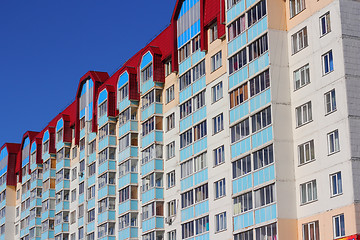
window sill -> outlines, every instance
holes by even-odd
[[[305,49],[310,45],[306,45],[308,46],[304,46],[303,48],[297,50],[296,52],[292,53],[291,57],[292,56],[293,56]]]
[[[223,131],[224,129],[224,128],[212,134],[212,136],[213,136]]]
[[[320,39],[321,38],[329,34],[330,32],[331,34],[331,30],[322,35],[320,35]]]
[[[311,83],[309,80],[309,82],[303,85],[296,89],[294,87],[294,91],[292,92],[296,92],[301,89],[310,84]]]
[[[219,163],[214,165],[213,168],[223,165],[225,162],[225,158],[223,161]]]
[[[224,65],[221,65],[216,68],[217,69],[211,70],[210,74],[213,74],[214,73],[222,67]]]
[[[215,234],[223,232],[227,230],[227,228],[217,231],[215,231]]]
[[[334,70],[333,68],[332,70],[326,73],[323,73],[322,77],[326,76],[333,72]]]
[[[327,113],[325,113],[325,116],[327,116],[337,111],[337,109],[335,109]]]
[[[328,156],[334,155],[335,154],[341,151],[339,150],[335,151],[330,153],[328,153]]]
[[[300,125],[296,126],[295,130],[296,129],[298,129],[312,122],[313,122],[313,118],[312,120],[306,122]]]
[[[298,167],[301,167],[308,164],[313,162],[316,161],[316,158],[309,160],[303,163],[298,164]]]
[[[317,199],[303,203],[300,203],[300,206],[304,206],[318,201],[318,199]]]
[[[339,196],[343,195],[343,191],[342,193],[339,193],[335,195],[331,195],[330,198],[335,198]]]
[[[226,197],[226,193],[225,195],[223,195],[217,198],[214,198],[214,201],[221,199]]]
[[[295,16],[290,17],[290,21],[292,19],[301,13],[305,10],[306,10],[306,7],[299,12],[294,15]],[[290,9],[290,11],[291,11],[291,10]]]

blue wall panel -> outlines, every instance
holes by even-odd
[[[209,202],[207,199],[206,201],[199,203],[194,206],[195,213],[195,217],[197,217],[204,214],[209,212]]]
[[[257,133],[251,137],[252,139],[252,148],[255,148],[260,146],[272,140],[273,138],[272,126],[269,127]]]
[[[275,179],[275,169],[274,164],[273,164],[258,171],[253,173],[254,177],[254,187],[256,186],[264,183]]]
[[[207,137],[205,137],[199,140],[194,143],[194,155],[206,149],[207,149]]]
[[[193,125],[193,116],[191,115],[189,116],[188,116],[180,121],[180,132],[181,132],[187,129]]]
[[[253,186],[252,181],[252,174],[249,174],[245,176],[235,180],[233,180],[232,184],[233,190],[233,194],[244,191],[252,187]]]
[[[208,170],[207,168],[203,170],[194,174],[194,184],[197,185],[208,180]]]
[[[236,86],[238,85],[248,78],[248,66],[245,66],[239,70],[231,75],[229,77],[229,89],[231,89]]]
[[[181,91],[179,94],[179,103],[181,104],[185,101],[189,99],[192,95],[192,87],[191,85]]]
[[[235,217],[234,218],[234,231],[235,231],[246,228],[250,226],[254,225],[254,212],[252,211],[249,212]]]
[[[206,85],[206,77],[204,76],[202,77],[193,83],[193,95],[194,95],[204,89],[205,89]]]
[[[192,57],[192,66],[196,65],[199,62],[205,57],[205,52],[199,50],[197,51],[194,53],[193,52],[191,59]]]
[[[188,219],[194,218],[194,207],[192,206],[193,207],[189,207],[185,209],[181,210],[181,219],[182,223],[184,221],[190,220]]]
[[[275,204],[268,206],[255,211],[255,223],[258,224],[275,219],[277,216],[276,204]]]
[[[258,22],[250,28],[248,30],[248,42],[249,42],[256,38],[265,31],[266,31],[268,26],[267,23],[267,16],[265,16]]]
[[[244,32],[242,33],[230,42],[228,44],[228,56],[230,56],[246,45],[247,41],[246,36],[246,32]]]
[[[180,161],[182,161],[192,156],[193,154],[193,145],[191,145],[187,146],[187,147],[180,150]]]
[[[193,187],[194,183],[194,175],[192,175],[188,177],[181,180],[181,191],[184,191],[192,187]]]
[[[269,53],[267,52],[255,60],[250,63],[249,64],[249,77],[251,77],[259,72],[265,68],[269,65]]]
[[[186,72],[186,71],[190,69],[191,65],[191,57],[189,57],[183,61],[179,64],[179,76]]]
[[[240,0],[237,4],[227,11],[227,23],[229,23],[233,20],[243,12],[245,11],[245,0]]]
[[[230,110],[230,124],[231,124],[240,119],[249,114],[249,101],[247,101]]]
[[[193,124],[195,124],[206,118],[206,106],[203,107],[199,109],[195,112],[193,114]]]
[[[267,90],[263,92],[251,99],[250,100],[250,106],[251,112],[253,112],[269,103],[270,103],[271,99],[271,92],[269,88],[268,90]]]
[[[251,144],[250,137],[249,137],[245,139],[232,145],[231,148],[231,157],[234,158],[251,150]]]

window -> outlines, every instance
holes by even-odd
[[[124,86],[119,89],[119,102],[120,102],[126,98],[128,97],[128,84],[125,84]]]
[[[227,5],[228,9],[232,8],[234,6],[239,2],[241,1],[239,0],[227,0]]]
[[[95,220],[95,209],[91,209],[93,210],[88,211],[88,222],[91,222]]]
[[[241,86],[230,92],[230,107],[231,109],[239,105],[248,99],[248,90],[247,83],[245,83],[245,84]]]
[[[200,171],[205,168],[207,167],[206,153],[207,152],[203,153],[195,157],[194,158],[194,172],[196,172]]]
[[[301,144],[298,146],[298,150],[299,164],[304,164],[315,159],[314,140],[312,140],[305,143]]]
[[[290,18],[294,17],[295,16],[305,9],[305,0],[291,0],[289,1],[290,3]]]
[[[229,42],[236,38],[239,35],[243,32],[244,32],[246,27],[245,22],[245,14],[238,18],[230,24],[228,26],[228,32]]]
[[[255,204],[255,208],[258,208],[272,203],[275,202],[275,186],[276,185],[272,184],[259,189],[255,191],[254,190]]]
[[[293,75],[294,81],[294,90],[297,90],[302,87],[310,83],[309,65],[310,64],[306,64],[306,65],[294,71]]]
[[[188,42],[188,43],[184,45],[184,46],[179,49],[179,63],[180,63],[184,60],[190,56],[190,42]]]
[[[222,66],[222,53],[220,50],[219,52],[215,54],[215,55],[211,57],[211,70],[212,72],[216,70]]]
[[[335,89],[332,89],[332,90],[326,93],[325,94],[325,110],[326,114],[328,114],[335,111],[336,109],[336,104]]]
[[[142,98],[142,105],[141,110],[143,110],[150,106],[151,104],[155,102],[155,92],[153,91],[151,91],[148,93],[143,97]]]
[[[203,107],[205,104],[205,90],[196,95],[193,99],[193,110],[194,112],[199,109]]]
[[[72,159],[75,159],[77,156],[77,147],[76,145],[73,149],[72,147]]]
[[[144,136],[148,134],[154,130],[155,128],[155,119],[156,118],[152,117],[151,118],[147,120],[147,121],[142,124],[142,136]]]
[[[175,177],[175,171],[175,170],[168,173],[167,174],[167,187],[170,188],[174,186],[175,186],[175,180],[176,182]]]
[[[344,214],[342,214],[333,217],[333,222],[334,236],[335,238],[344,237],[345,235],[345,229]]]
[[[232,127],[231,128],[231,143],[233,143],[244,138],[250,134],[249,121],[249,119],[246,119]]]
[[[181,164],[181,178],[184,178],[192,174],[193,172],[193,160],[191,159]]]
[[[338,130],[336,130],[332,132],[327,134],[328,142],[328,153],[331,154],[340,151],[339,140],[339,135]]]
[[[84,228],[82,227],[78,229],[78,238],[79,240],[84,238]]]
[[[95,196],[95,185],[94,185],[88,188],[88,200],[94,198]]]
[[[235,235],[234,236],[234,240],[251,240],[255,239],[253,237],[253,230],[249,230],[249,231],[239,233]]]
[[[194,142],[206,136],[207,134],[207,127],[206,120],[204,121],[203,122],[199,124],[194,127]]]
[[[249,61],[251,61],[259,57],[268,50],[268,47],[267,34],[265,34],[250,44],[248,48],[249,48]]]
[[[273,151],[273,145],[270,145],[253,153],[254,170],[256,170],[263,167],[271,164],[274,162]]]
[[[191,70],[190,70],[181,76],[180,77],[179,81],[180,87],[180,91],[181,91],[186,88],[190,85],[192,81],[191,80]]]
[[[237,53],[231,57],[229,59],[229,74],[231,74],[236,71],[242,68],[247,63],[247,59],[246,48],[244,48]]]
[[[330,20],[330,14],[328,11],[327,13],[320,17],[320,36],[324,36],[325,35],[331,31]]]
[[[182,119],[191,114],[192,112],[192,103],[191,99],[187,101],[181,105],[180,106],[180,119]]]
[[[56,141],[57,143],[63,141],[63,131],[64,133],[63,128],[61,128],[61,129],[57,131],[56,136]]]
[[[172,142],[167,145],[167,159],[171,159],[171,158],[175,157],[175,141]]]
[[[273,224],[261,227],[255,229],[256,239],[263,239],[276,240],[277,238],[277,232],[276,223],[273,223]]]
[[[167,216],[172,216],[176,215],[176,200],[173,200],[169,202],[168,201],[167,206],[168,212]]]
[[[214,154],[214,166],[216,166],[220,164],[225,162],[225,158],[224,145],[221,146],[213,150]]]
[[[90,155],[96,152],[96,138],[95,140],[88,144],[88,149],[89,155]]]
[[[296,108],[296,113],[297,127],[298,127],[307,123],[311,121],[312,121],[312,117],[311,102],[309,102],[301,106]]]
[[[84,182],[81,182],[79,185],[79,195],[83,194],[84,192]]]
[[[342,179],[341,172],[337,172],[337,173],[330,175],[331,187],[331,196],[336,196],[342,194]]]
[[[130,146],[130,142],[131,134],[128,134],[123,137],[119,139],[119,152],[121,152],[123,151]],[[99,165],[106,161],[107,159],[107,148],[99,153]]]
[[[292,35],[292,54],[294,54],[308,46],[307,31],[307,27],[305,27],[296,33]]]
[[[252,121],[252,133],[253,133],[262,129],[271,124],[271,109],[272,108],[268,107],[267,108],[255,114],[251,117]]]
[[[146,68],[142,70],[142,82],[144,83],[150,79],[153,75],[152,63],[151,65],[150,63],[150,65],[146,67]]]
[[[105,101],[99,105],[99,118],[105,115],[106,113],[107,115],[107,101]]]
[[[130,200],[130,187],[126,187],[122,189],[119,192],[119,203],[122,203],[128,200],[129,198]]]
[[[76,189],[75,189],[71,191],[71,202],[77,201],[76,200]]]
[[[176,240],[176,230],[172,230],[174,231],[168,232],[168,240]]]
[[[212,88],[212,99],[213,103],[219,100],[223,97],[223,89],[222,82],[219,83]]]
[[[208,199],[208,184],[205,184],[196,188],[195,189],[195,203],[197,203],[205,200]]]
[[[73,210],[70,214],[70,224],[74,224],[76,221],[76,209],[74,212]]]
[[[303,204],[311,202],[317,200],[317,191],[316,180],[313,180],[311,181],[300,185],[300,192],[301,204]]]
[[[233,179],[237,178],[246,174],[250,172],[251,172],[251,159],[250,155],[249,155],[233,162],[232,163]]]
[[[257,4],[253,7],[247,12],[248,20],[248,27],[252,26],[253,25],[257,22],[264,16],[266,15],[266,2],[267,1],[263,0]]]
[[[182,239],[184,239],[194,236],[194,226],[193,221],[180,225],[182,226]]]
[[[194,201],[193,190],[191,190],[186,192],[182,194],[181,193],[181,198],[182,208],[185,208],[194,204]]]
[[[199,35],[195,37],[191,40],[192,44],[192,53],[193,53],[200,49],[200,35]]]
[[[171,60],[167,60],[165,63],[165,76],[167,76],[171,74],[172,70],[172,64]]]
[[[334,70],[333,61],[333,57],[332,50],[326,53],[327,54],[322,55],[323,74],[324,75],[329,73],[333,71]]]
[[[248,193],[243,194],[234,198],[233,201],[234,216],[239,214],[250,210],[253,209],[252,194],[252,192],[248,192]]]
[[[175,126],[175,113],[170,114],[166,119],[167,119],[167,131],[168,131],[174,128]]]
[[[84,215],[84,205],[83,204],[79,206],[78,209],[78,218],[82,218]]]
[[[209,31],[210,43],[211,43],[217,39],[218,39],[218,34],[217,23],[213,24],[211,27],[210,25]]]
[[[223,130],[223,115],[221,112],[221,114],[217,116],[214,118],[213,119],[213,134],[215,134]]]
[[[81,118],[80,121],[80,130],[84,129],[85,127],[85,116]]]
[[[180,148],[183,148],[191,144],[192,142],[192,129],[189,129],[189,130],[180,135]]]
[[[193,68],[193,80],[194,82],[201,78],[201,77],[205,75],[205,60],[202,61]]]
[[[318,240],[320,239],[319,232],[319,221],[315,221],[313,222],[307,223],[302,225],[303,239],[304,240]]]
[[[163,150],[162,145],[156,144],[152,144],[151,146],[142,151],[142,155],[141,164],[144,164],[155,158],[163,158],[163,154],[162,156]]]
[[[80,173],[83,173],[85,170],[85,160],[84,160],[80,162]]]
[[[206,217],[203,217],[199,219],[195,220],[195,224],[196,234],[198,235],[203,233],[209,231],[209,216],[204,216]]]
[[[215,228],[216,232],[217,232],[221,231],[226,230],[227,226],[226,221],[226,212],[225,212],[215,215],[215,220],[216,230]]]
[[[170,86],[170,87],[166,89],[166,104],[172,101],[173,99],[174,101],[174,85]]]
[[[226,195],[225,184],[225,179],[222,179],[214,183],[215,185],[215,199],[217,199]]]

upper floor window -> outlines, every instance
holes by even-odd
[[[223,97],[223,89],[222,82],[219,83],[212,88],[212,97],[213,103],[218,101],[219,100]]]
[[[343,193],[342,186],[342,179],[341,172],[337,172],[337,173],[330,175],[331,185],[331,196],[335,196],[339,195]]]
[[[229,41],[231,41],[243,32],[244,32],[246,28],[245,21],[245,14],[244,14],[228,25],[228,35]]]
[[[205,90],[196,95],[193,99],[193,110],[194,112],[199,109],[203,107],[205,104]]]
[[[233,143],[248,136],[250,133],[249,120],[248,118],[246,119],[232,127],[231,128],[231,143]]]
[[[334,215],[333,220],[334,238],[344,237],[345,235],[345,225],[344,214],[340,214],[340,215],[335,216]]]
[[[226,195],[225,178],[224,178],[220,180],[215,182],[214,184],[215,186],[215,199],[217,199]]]
[[[168,131],[174,128],[175,126],[175,113],[170,114],[166,119],[167,119],[167,131]]]
[[[194,82],[201,78],[201,77],[205,75],[205,60],[202,61],[193,68],[193,80]]]
[[[271,164],[274,162],[273,149],[273,145],[270,145],[257,151],[253,153],[253,158],[254,170],[256,170],[263,167]]]
[[[223,124],[223,115],[221,112],[221,114],[213,118],[213,134],[215,134],[223,130],[224,129]]]
[[[272,108],[268,107],[267,108],[255,114],[251,117],[252,121],[252,133],[253,133],[262,129],[271,124],[271,109]]]
[[[292,38],[292,54],[294,54],[306,47],[308,46],[307,31],[307,27],[304,27],[304,28],[297,32],[298,33],[293,34],[291,38]]]
[[[215,215],[215,224],[216,222],[215,226],[216,226],[215,230],[216,232],[223,231],[227,229],[226,218],[226,212],[225,212]]]
[[[156,118],[152,117],[142,124],[142,136],[144,136],[150,133],[151,132],[155,129],[155,119]]]
[[[298,127],[307,123],[311,121],[312,121],[312,117],[311,102],[307,102],[307,103],[303,105],[296,108],[296,121],[297,119],[296,126]]]
[[[336,110],[336,102],[335,93],[335,89],[332,89],[332,90],[326,93],[325,92],[324,98],[325,96],[325,110],[326,114],[328,114]]]
[[[320,36],[324,36],[325,35],[331,31],[330,20],[330,12],[327,12],[327,13],[320,17]]]
[[[44,154],[49,152],[49,140],[48,140],[44,142],[43,145],[43,152]]]
[[[149,106],[153,103],[155,102],[155,94],[154,90],[148,93],[143,97],[142,98],[142,110],[146,109]]]
[[[172,171],[168,173],[167,174],[167,187],[170,188],[174,186],[175,186],[175,180],[176,182],[175,177],[175,170]]]
[[[249,154],[248,156],[246,156],[233,162],[232,163],[232,169],[233,173],[232,175],[233,179],[237,178],[246,174],[250,172],[251,172],[251,158]]]
[[[237,53],[231,57],[229,59],[229,74],[231,74],[236,71],[243,67],[247,62],[246,49],[247,48],[244,48]]]
[[[167,60],[164,65],[165,65],[165,76],[167,76],[171,74],[172,70],[172,64],[171,59],[169,60]]]
[[[219,52],[215,54],[215,55],[211,57],[211,70],[212,72],[216,70],[222,66],[222,53],[220,50]]]
[[[194,141],[196,141],[206,136],[207,134],[207,126],[206,121],[203,121],[203,122],[199,124],[194,127]]]
[[[231,109],[239,105],[248,99],[248,90],[247,83],[245,83],[245,84],[241,86],[230,92],[230,107]]]
[[[298,147],[298,151],[299,165],[304,164],[315,159],[315,155],[314,140],[312,140],[305,143],[299,145]]]
[[[191,70],[187,72],[181,76],[180,77],[179,81],[180,87],[180,91],[181,91],[190,85],[192,81],[191,80]]]
[[[166,89],[166,104],[170,102],[174,99],[174,93],[175,95],[174,90],[174,85],[170,86],[170,87]]]
[[[328,142],[328,153],[331,154],[340,151],[339,140],[339,135],[338,130],[336,130],[327,134]]]
[[[189,130],[180,135],[180,148],[183,148],[191,144],[192,142],[192,129],[189,129]]]
[[[263,0],[257,4],[253,7],[247,12],[248,20],[248,27],[252,26],[254,24],[258,21],[265,15],[266,15],[266,2],[267,1]]]
[[[211,27],[210,25],[209,31],[209,35],[210,43],[211,43],[217,39],[218,39],[218,34],[217,23],[213,24]]]
[[[313,180],[311,181],[300,185],[300,194],[301,204],[304,204],[313,201],[317,200],[317,191],[316,180]]]
[[[172,142],[167,145],[167,159],[171,159],[171,158],[175,157],[175,141]]]
[[[180,106],[180,119],[182,119],[191,114],[192,112],[192,101],[191,99],[187,101],[181,105]]]
[[[103,102],[99,105],[99,118],[107,114],[107,100]]]
[[[224,162],[225,162],[225,156],[224,145],[221,146],[213,150],[214,156],[214,166],[216,166]]]
[[[325,75],[333,71],[334,70],[333,61],[333,57],[332,50],[330,50],[330,51],[323,55],[322,56],[323,73],[323,75]]]
[[[275,189],[275,185],[273,184],[272,184],[259,189],[255,191],[254,192],[255,202],[255,206],[256,208],[264,206],[272,203],[276,201]]]
[[[231,8],[239,2],[241,1],[239,0],[227,0],[227,8],[230,9]]]
[[[319,230],[319,221],[315,221],[313,222],[307,223],[302,225],[303,239],[304,240],[318,240],[320,239]]]
[[[270,79],[269,70],[266,70],[253,78],[253,79],[250,80],[250,95],[251,97],[257,94],[266,90],[270,85]]]
[[[293,75],[294,81],[294,90],[297,90],[302,87],[310,83],[310,77],[309,68],[309,64],[307,64],[294,71]]]
[[[190,42],[188,42],[188,43],[184,45],[184,46],[179,49],[179,63],[181,62],[190,56]]]
[[[236,197],[233,199],[233,203],[234,215],[238,215],[239,214],[247,211],[252,209],[253,207],[253,202],[252,193],[251,191],[249,192]],[[239,240],[244,240],[240,238]]]
[[[64,133],[63,128],[61,128],[61,129],[57,131],[56,136],[56,142],[60,142],[63,141],[63,131]]]
[[[192,51],[193,53],[200,49],[200,35],[196,36],[196,37],[192,39]]]
[[[251,61],[257,58],[267,51],[268,49],[268,47],[267,34],[266,34],[262,36],[249,45],[249,61]]]
[[[126,98],[128,97],[128,84],[125,84],[124,86],[119,89],[119,93],[118,98],[119,96],[119,102],[120,102]]]
[[[85,118],[85,116],[83,116],[80,120],[80,130],[84,129],[86,125]]]
[[[146,67],[146,68],[142,70],[142,81],[143,83],[149,80],[153,75],[153,68],[152,70],[153,65],[151,63],[150,65]]]
[[[305,9],[305,0],[292,0],[288,1],[290,2],[290,18],[291,18],[295,16],[299,13]]]

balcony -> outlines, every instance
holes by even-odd
[[[233,159],[251,150],[251,144],[250,137],[245,138],[245,139],[235,143],[236,144],[231,145],[231,158]]]
[[[251,77],[259,72],[265,68],[269,65],[269,53],[267,52],[261,56],[253,61],[249,63],[249,77]]]
[[[195,141],[193,145],[194,147],[194,154],[196,154],[202,151],[207,149],[207,137],[205,137],[201,139],[196,141],[196,143]]]
[[[42,211],[41,220],[42,221],[43,221],[49,218],[54,218],[55,216],[55,210],[48,210],[43,212]]]
[[[268,27],[267,20],[267,16],[266,16],[262,18],[262,19],[252,26],[247,30],[248,36],[248,42],[250,42],[254,39],[256,38],[261,34],[266,31]]]
[[[204,76],[194,82],[192,86],[193,86],[193,95],[197,94],[199,92],[204,89],[205,89],[206,85],[206,77]]]
[[[141,140],[142,148],[145,148],[154,142],[158,142],[162,143],[163,141],[163,131],[157,130],[150,132],[148,135],[144,136]]]
[[[50,239],[54,239],[54,231],[52,230],[44,232],[41,234],[41,239],[44,240]]]
[[[155,114],[162,114],[163,112],[163,107],[161,103],[153,103],[150,105],[141,112],[141,121],[143,121],[150,117],[151,116]]]
[[[187,159],[193,155],[193,146],[192,144],[180,150],[180,161],[186,160]]]
[[[34,181],[32,183],[31,181],[30,188],[31,190],[37,187],[42,187],[43,184],[42,179],[38,179]]]
[[[138,131],[138,122],[133,120],[131,120],[129,121],[120,127],[119,128],[119,137],[120,137],[127,133],[131,131],[136,132]]]
[[[50,189],[45,192],[43,192],[42,200],[45,200],[51,197],[51,198],[55,198],[55,189]]]
[[[120,178],[119,177],[119,182],[118,189],[120,189],[128,185],[133,184],[138,184],[138,174],[136,173],[129,173],[125,175]]]
[[[254,183],[254,187],[258,186],[259,185],[275,179],[275,169],[274,164],[273,164],[269,166],[261,169],[260,170],[253,173]]]
[[[239,70],[229,76],[229,89],[231,89],[236,86],[237,86],[247,79],[248,77],[248,66],[246,65]]]
[[[128,200],[124,202],[119,204],[119,210],[118,214],[120,215],[126,212],[131,211],[138,211],[138,200]]]
[[[30,227],[37,226],[41,226],[41,218],[40,217],[36,217],[36,218],[30,220],[29,225]]]
[[[252,178],[252,174],[249,174],[232,181],[232,188],[233,194],[236,194],[243,191],[248,190],[248,189],[253,187]]]
[[[54,169],[50,169],[46,171],[43,173],[43,181],[45,181],[51,177],[51,178],[55,178],[56,176],[56,170]]]
[[[271,204],[273,205],[266,206],[259,209],[255,210],[254,214],[255,216],[255,224],[258,224],[272,220],[277,218],[277,208],[276,204]]]
[[[180,132],[181,132],[191,127],[192,127],[193,123],[193,117],[194,116],[190,115],[185,118],[181,120],[180,121],[179,126],[180,124]]]
[[[187,100],[187,99],[191,98],[192,94],[192,85],[189,86],[182,90],[179,94],[179,103],[181,104]]]
[[[91,155],[89,155],[88,159],[89,163],[87,164],[89,164],[93,163],[96,159],[96,152],[92,153]]]
[[[163,171],[163,160],[159,159],[154,159],[141,166],[141,172],[142,176],[144,176],[152,172],[157,170],[159,171]]]
[[[187,221],[188,220],[192,218],[194,218],[194,206],[192,206],[181,210],[181,222]]]
[[[106,113],[105,115],[104,115],[98,119],[98,126],[101,127],[106,124],[109,120],[108,116],[107,115]]]
[[[98,199],[105,198],[103,197],[110,196],[114,196],[116,195],[115,186],[113,185],[105,185],[105,186],[98,190]]]
[[[206,106],[203,106],[203,107],[199,109],[193,113],[193,124],[195,124],[201,121],[206,118],[207,114],[206,116]]]
[[[146,81],[146,82],[141,84],[141,94],[143,94],[147,92],[156,85],[154,84],[153,80],[153,77],[151,77],[151,78]]]
[[[138,227],[127,227],[127,228],[120,230],[119,231],[118,239],[121,240],[123,240],[131,238],[138,238]]]
[[[108,210],[104,212],[103,212],[98,215],[98,224],[100,224],[106,221],[115,221],[115,210]]]
[[[105,148],[110,146],[115,147],[116,147],[116,137],[114,136],[106,136],[108,137],[104,137],[99,143],[98,146],[98,150],[99,152],[103,150]]]
[[[245,0],[241,0],[234,6],[228,10],[226,14],[227,14],[227,23],[229,23],[243,12],[245,11]]]
[[[253,112],[271,102],[271,93],[270,89],[267,89],[267,90],[261,93],[250,99],[250,111]]]
[[[202,202],[201,202],[195,205],[194,208],[195,215],[193,216],[197,217],[201,215],[206,214],[209,212],[209,201],[207,200]]]
[[[36,206],[41,207],[42,203],[42,198],[37,198],[33,199],[30,203],[30,209],[36,207]]]
[[[246,36],[246,32],[243,32],[243,33],[239,35],[234,39],[232,41],[228,43],[228,56],[232,55],[244,46],[246,45],[247,41]]]
[[[138,147],[136,146],[131,146],[127,148],[124,151],[120,152],[118,156],[119,162],[120,163],[131,157],[136,158],[138,157]]]
[[[272,126],[270,126],[253,135],[252,134],[251,140],[252,138],[252,148],[255,148],[267,143],[273,139],[273,135]]]
[[[56,224],[54,231],[54,233],[55,235],[63,232],[68,232],[69,230],[69,223],[62,223],[57,225]]]
[[[99,166],[98,167],[98,175],[102,175],[101,174],[107,171],[116,171],[116,162],[114,161],[109,160],[104,162]]]
[[[242,229],[247,228],[253,225],[254,225],[254,211],[250,211],[250,212],[245,213],[234,217],[233,219],[234,223],[234,231],[236,231]]]
[[[62,168],[69,168],[70,166],[70,159],[67,159],[65,158],[60,160],[58,161],[57,161],[56,165],[56,169],[59,170]]]
[[[164,227],[164,217],[153,217],[151,218],[146,220],[142,222],[142,232],[146,232],[155,229],[163,229]]]
[[[155,187],[157,188],[153,188],[143,193],[142,194],[142,204],[146,204],[148,202],[152,200],[157,200],[155,199],[163,200],[164,192],[163,188],[161,188]]]
[[[65,179],[57,183],[55,189],[56,189],[56,193],[57,192],[63,189],[69,189],[70,187],[70,180],[65,180]]]
[[[70,206],[69,201],[62,201],[55,206],[55,211],[56,213],[60,211],[67,210],[71,209],[69,208],[69,204]]]
[[[96,180],[96,175],[94,174],[88,178],[88,186],[91,186],[95,184]]]
[[[130,106],[131,103],[129,99],[127,98],[125,99],[123,99],[120,103],[119,101],[118,106],[119,112],[121,112],[127,108],[129,106]]]
[[[230,124],[234,123],[235,122],[249,114],[249,101],[246,101],[241,104],[230,110]]]

